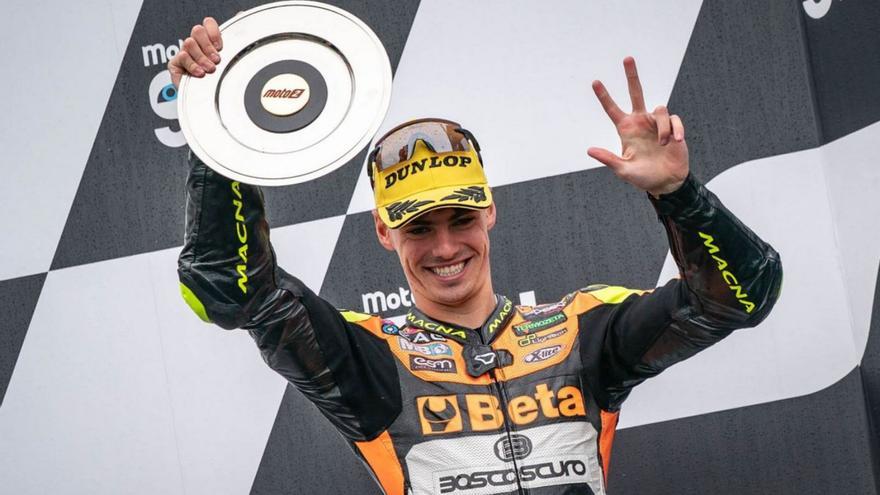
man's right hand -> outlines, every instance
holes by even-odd
[[[206,17],[201,24],[195,25],[192,29],[190,37],[186,38],[180,51],[167,65],[175,88],[179,86],[180,79],[185,74],[198,78],[203,77],[207,74],[213,73],[216,69],[216,64],[220,62],[219,52],[222,48],[222,41],[219,27],[215,19],[211,17]]]

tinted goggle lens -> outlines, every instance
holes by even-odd
[[[399,163],[409,160],[415,151],[416,144],[419,140],[432,151],[439,154],[456,151],[463,152],[468,152],[474,149],[479,152],[479,147],[471,134],[455,122],[436,119],[429,119],[410,122],[392,130],[378,140],[370,160],[368,173],[372,173],[373,164],[380,170],[384,170]]]

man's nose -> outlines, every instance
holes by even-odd
[[[452,259],[458,254],[458,242],[452,232],[448,228],[442,227],[435,230],[434,243],[432,247],[432,254],[436,257],[442,259]]]

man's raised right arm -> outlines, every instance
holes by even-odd
[[[332,305],[319,297],[301,282],[278,267],[270,241],[262,193],[259,188],[228,179],[206,166],[198,157],[190,152],[187,194],[185,243],[178,261],[180,286],[184,299],[201,319],[227,329],[241,328],[247,330],[255,341],[266,363],[307,396],[347,438],[358,441],[369,440],[383,431],[398,415],[401,403],[395,363],[386,343],[360,326],[381,324],[377,319],[351,313],[341,313]],[[203,26],[197,26],[169,67],[176,83],[180,80],[180,72],[174,78],[174,69],[194,75],[188,61],[203,60],[208,47],[202,47],[203,57],[186,53],[196,36],[210,31],[209,17]],[[199,46],[212,42],[210,38],[200,36]]]
[[[218,174],[191,153],[187,192],[185,244],[178,260],[178,273],[184,299],[200,318],[226,329],[241,328],[247,330],[255,341],[266,363],[308,397],[346,437],[357,441],[370,440],[384,430],[397,417],[401,404],[396,365],[386,343],[358,325],[377,324],[376,319],[338,310],[313,292],[296,278],[277,267],[274,252],[269,241],[269,228],[265,218],[262,194],[258,187],[230,180]]]

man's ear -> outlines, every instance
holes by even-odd
[[[381,245],[389,251],[394,251],[394,246],[391,239],[391,230],[380,218],[376,210],[372,210],[372,213],[374,220],[377,237]]]
[[[491,230],[494,226],[496,222],[496,209],[494,200],[486,210],[487,220],[487,230]]]

